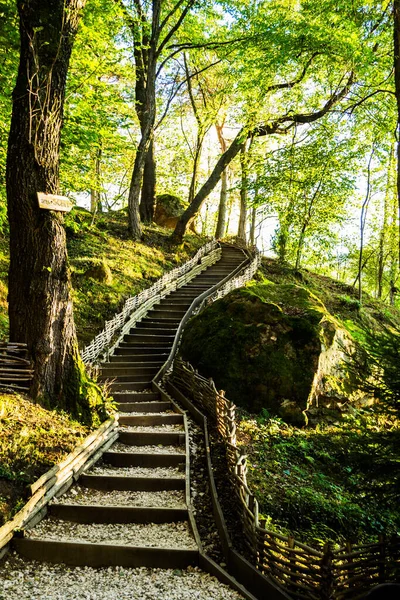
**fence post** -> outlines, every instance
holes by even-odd
[[[354,567],[352,566],[353,562],[353,558],[349,556],[348,562],[348,566],[349,566],[347,574],[347,577],[349,581],[348,584],[349,588],[350,588],[354,587],[354,583],[351,583],[350,581],[353,575],[354,571]],[[349,541],[347,541],[345,546],[346,548],[346,552],[351,555],[352,549],[352,543]]]
[[[290,554],[290,569],[291,573],[290,578],[291,582],[295,585],[297,581],[298,577],[296,575],[296,558],[294,552]],[[290,550],[294,550],[295,546],[295,541],[294,537],[290,535],[289,537],[288,535],[288,549]]]
[[[385,581],[385,555],[386,543],[386,539],[384,535],[380,534],[378,537],[379,545],[379,554],[378,573],[378,577],[379,583],[384,583]]]
[[[332,598],[334,586],[333,563],[333,558],[334,556],[331,548],[331,544],[329,542],[324,545],[323,553],[323,557],[321,559],[321,588],[320,586],[321,599],[328,600]]]

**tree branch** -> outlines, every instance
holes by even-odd
[[[188,0],[186,7],[182,11],[177,21],[176,22],[167,34],[161,43],[156,52],[156,57],[158,58],[167,44],[174,34],[179,28],[184,20],[187,14],[192,7],[196,0]]]
[[[316,56],[321,53],[315,51],[305,65],[301,73],[298,78],[290,82],[275,84],[268,87],[266,91],[267,93],[270,92],[281,89],[290,89],[292,88],[303,80],[306,74],[309,67]]]

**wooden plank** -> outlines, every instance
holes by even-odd
[[[38,199],[39,207],[43,209],[64,212],[70,212],[74,205],[67,197],[59,195],[51,194],[47,194],[42,192],[38,192],[37,195]]]

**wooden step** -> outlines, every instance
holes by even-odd
[[[129,507],[94,505],[58,504],[53,504],[49,506],[49,515],[62,520],[78,523],[142,523],[166,523],[186,521],[188,518],[188,512],[187,508]]]
[[[126,375],[119,375],[118,377],[107,374],[103,374],[98,377],[98,381],[102,383],[106,382],[110,382],[113,386],[114,384],[135,383],[141,383],[141,382],[149,384],[157,373],[159,369],[155,369],[152,373],[142,374],[142,373]],[[136,389],[134,388],[125,388],[128,389]]]
[[[140,327],[143,329],[149,329],[154,330],[162,329],[170,331],[175,331],[179,327],[180,321],[175,321],[171,323],[166,322],[162,319],[157,319],[147,320],[147,319],[140,322]]]
[[[157,548],[126,546],[110,544],[77,542],[58,542],[24,538],[13,540],[13,545],[20,555],[28,559],[52,563],[62,563],[73,566],[105,567],[110,566],[161,568],[183,569],[189,566],[198,564],[198,550],[167,548]]]
[[[183,415],[178,413],[173,414],[169,414],[161,415],[156,414],[148,415],[139,415],[119,416],[119,424],[122,426],[130,426],[153,427],[162,425],[167,424],[171,425],[174,424],[183,424]]]
[[[164,308],[156,308],[151,310],[147,313],[148,317],[152,319],[157,319],[158,317],[165,318],[170,318],[179,319],[180,322],[186,312],[186,310],[181,311],[162,309]]]
[[[137,391],[142,391],[150,387],[151,387],[151,379],[146,381],[128,382],[114,382],[116,381],[110,383],[110,391],[113,392]]]
[[[152,345],[160,344],[161,343],[172,344],[175,336],[173,335],[152,335],[149,333],[144,334],[136,333],[134,334],[126,334],[124,337],[124,341],[130,343],[139,343],[137,342],[146,343]]]
[[[129,355],[121,355],[117,357],[121,360],[109,362],[111,363],[105,363],[118,367],[135,367],[139,369],[148,368],[157,368],[157,370],[164,364],[166,360],[153,361],[141,362],[141,357],[132,357],[132,359],[129,359]]]
[[[163,355],[169,355],[169,351],[167,345],[162,346],[164,347],[151,346],[147,346],[143,344],[130,344],[126,342],[121,342],[117,349],[116,347],[114,356],[127,355],[143,356],[147,356],[151,354],[160,356]]]
[[[127,392],[125,393],[116,393],[114,396],[114,400],[120,403],[134,403],[159,401],[162,398],[158,392],[151,392],[143,393]]]
[[[138,334],[142,335],[159,336],[175,336],[177,328],[165,328],[159,325],[159,327],[151,327],[153,328],[148,327],[132,328],[129,333],[130,334],[138,335]]]
[[[128,366],[118,363],[119,364],[111,363],[103,363],[101,366],[101,376],[110,378],[124,376],[135,375],[133,376],[152,375],[154,374],[161,368],[157,365],[153,366],[145,365],[147,366],[128,365]]]
[[[127,445],[141,446],[148,445],[181,445],[185,443],[185,436],[184,432],[142,432],[135,432],[123,430],[120,430],[118,440],[120,442]]]
[[[140,477],[118,476],[95,475],[83,474],[79,480],[80,484],[90,489],[103,490],[110,491],[114,490],[123,491],[169,491],[173,490],[177,491],[185,489],[185,477]]]
[[[158,402],[139,402],[118,402],[118,410],[121,412],[133,412],[131,413],[140,412],[164,412],[171,409],[172,405],[170,402],[166,402],[162,401]]]
[[[154,468],[177,467],[185,464],[186,456],[182,453],[152,453],[148,452],[144,453],[135,452],[131,453],[123,452],[114,452],[110,451],[103,454],[103,459],[105,463],[117,467],[135,467]]]

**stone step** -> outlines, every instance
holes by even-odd
[[[198,565],[199,557],[198,550],[169,548],[158,548],[126,546],[111,544],[76,542],[59,542],[21,538],[13,540],[13,545],[20,555],[28,559],[53,563],[62,563],[73,566],[105,567],[110,566],[161,568],[183,569],[191,565]]]

